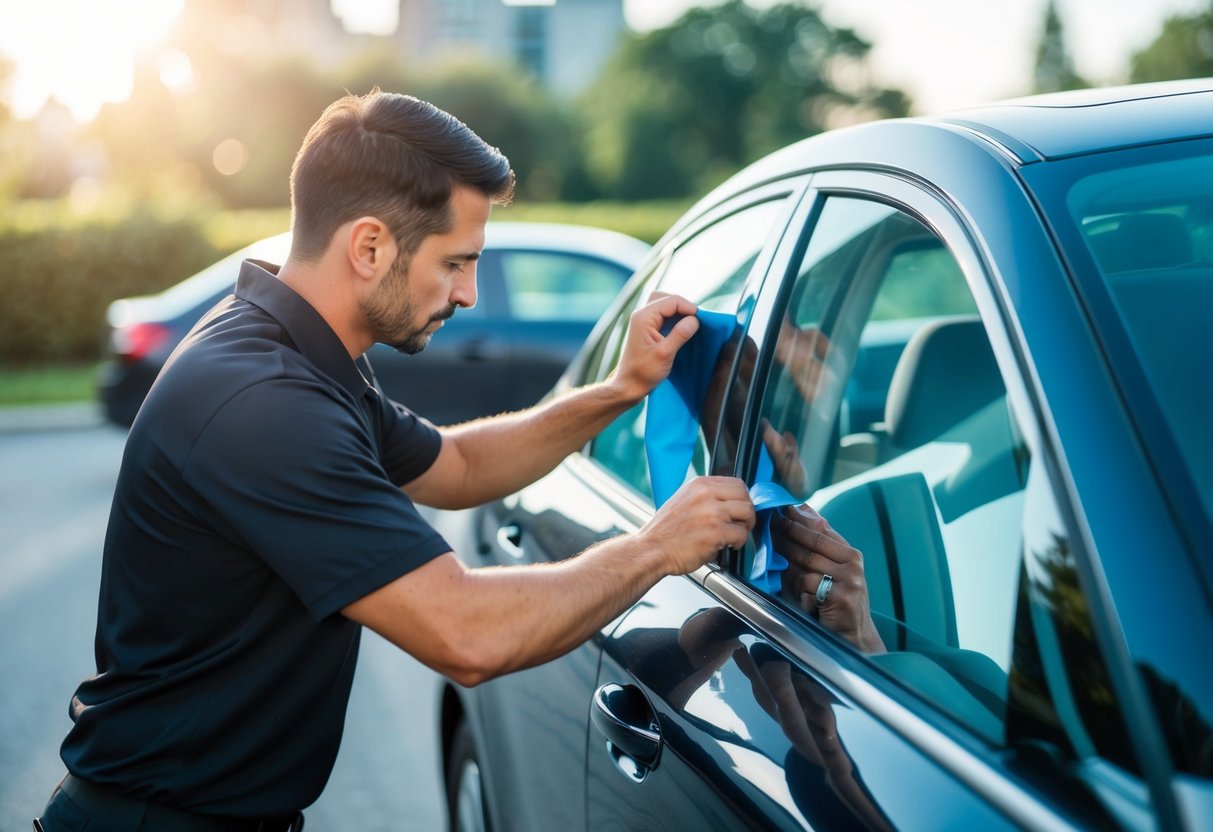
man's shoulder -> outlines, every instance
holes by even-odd
[[[200,322],[174,353],[151,388],[132,430],[153,432],[160,443],[171,443],[181,452],[194,443],[211,422],[224,412],[236,420],[270,411],[279,419],[317,417],[327,413],[338,419],[349,409],[337,388],[291,345],[281,324],[258,310],[237,298],[233,302],[215,310]],[[258,420],[246,418],[248,429],[253,430]]]

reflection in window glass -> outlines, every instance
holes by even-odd
[[[1047,741],[1071,757],[1084,758],[1099,755],[1131,772],[1138,769],[1113,688],[1094,637],[1088,606],[1078,576],[1075,552],[1059,515],[1051,487],[1038,468],[1031,469],[1025,500],[1023,549],[1025,557],[1014,641],[1015,657],[1011,679],[1009,732],[1015,740]]]
[[[1213,155],[1121,167],[1084,177],[1069,191],[1066,204],[1102,276],[1116,300],[1119,313],[1176,444],[1185,460],[1207,514],[1213,513],[1213,386],[1192,381],[1208,377],[1213,361],[1213,328],[1207,323],[1213,304],[1213,206],[1206,183],[1213,181]],[[1117,325],[1114,321],[1097,321],[1101,329]]]
[[[832,196],[822,208],[779,326],[761,412],[766,421],[754,468],[818,510],[847,544],[863,554],[861,589],[834,589],[865,594],[871,617],[860,626],[812,599],[826,567],[797,564],[795,544],[776,533],[775,550],[783,546],[791,565],[756,577],[756,568],[777,568],[750,546],[744,575],[864,652],[876,666],[993,744],[1005,742],[1010,675],[1025,656],[1017,653],[1016,624],[1021,601],[1026,487],[1034,466],[1006,398],[1001,372],[962,270],[943,242],[914,217],[882,204]],[[1102,669],[1096,650],[1091,652],[1092,667]],[[1075,615],[1086,615],[1079,596]]]
[[[660,281],[659,291],[680,295],[705,308],[715,311],[735,311],[744,282],[783,209],[783,199],[761,203],[730,215],[697,234],[677,249],[670,267]]]
[[[714,311],[735,312],[744,284],[783,211],[783,198],[753,205],[731,214],[701,231],[681,245],[673,253],[655,288],[663,292],[682,295],[702,308]],[[646,406],[644,402],[617,418],[591,444],[591,457],[647,500],[652,501],[652,491],[644,448]],[[627,324],[628,308],[616,322],[608,337],[614,346],[614,359],[608,369],[617,364]],[[705,437],[701,431],[692,469],[697,473],[705,473],[707,464]]]
[[[1092,763],[1129,772],[1137,770],[1116,698],[1094,637],[1087,602],[1077,578],[1076,560],[1044,471],[1028,450],[1006,396],[1003,377],[964,275],[944,243],[917,220],[886,206],[837,197],[828,199],[811,234],[826,241],[808,246],[777,331],[761,412],[766,421],[752,468],[817,509],[848,548],[862,552],[862,571],[856,572],[772,526],[772,548],[789,561],[784,569],[751,544],[740,576],[866,655],[871,665],[991,745],[1048,748],[1044,766],[1023,765],[1039,781],[1099,791],[1084,778]],[[813,597],[829,567],[839,579],[823,607]],[[859,616],[840,613],[839,597],[861,598]]]

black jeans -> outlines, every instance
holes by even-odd
[[[129,797],[77,778],[69,774],[55,789],[41,817],[34,821],[34,829],[40,832],[95,832],[301,832],[303,825],[302,812],[290,817],[258,819],[230,819],[192,813]]]

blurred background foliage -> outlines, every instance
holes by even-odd
[[[173,44],[188,65],[189,84],[167,83],[164,62],[140,62],[129,100],[104,106],[92,122],[77,125],[65,107],[51,100],[33,120],[17,120],[6,103],[11,68],[0,55],[0,261],[6,294],[0,309],[0,369],[41,363],[96,360],[106,304],[113,298],[160,291],[232,250],[288,227],[288,175],[294,155],[306,131],[326,105],[346,92],[363,93],[374,87],[418,95],[455,114],[508,155],[519,175],[517,202],[496,217],[576,222],[614,228],[652,242],[699,196],[753,159],[802,137],[864,120],[912,114],[913,103],[904,91],[874,84],[867,64],[871,45],[852,30],[829,26],[809,3],[785,3],[757,9],[739,0],[693,9],[671,25],[641,34],[626,32],[597,79],[580,95],[559,98],[520,69],[471,56],[412,64],[389,39],[365,38],[340,67],[213,32],[179,31]],[[1131,81],[1213,75],[1213,12],[1209,10],[1168,20],[1157,40],[1131,59]],[[1049,1],[1041,24],[1033,78],[1025,81],[1025,94],[1086,86],[1069,57],[1054,0]]]

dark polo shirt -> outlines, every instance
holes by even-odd
[[[236,817],[272,816],[304,808],[320,795],[338,751],[361,629],[339,613],[343,607],[450,549],[398,487],[427,470],[438,454],[441,438],[432,426],[377,393],[316,310],[272,275],[272,265],[245,262],[236,291],[203,318],[169,360],[132,426],[120,471],[105,543],[95,650],[98,674],[80,684],[70,708],[73,723],[61,753],[72,774],[135,796],[194,811]]]

